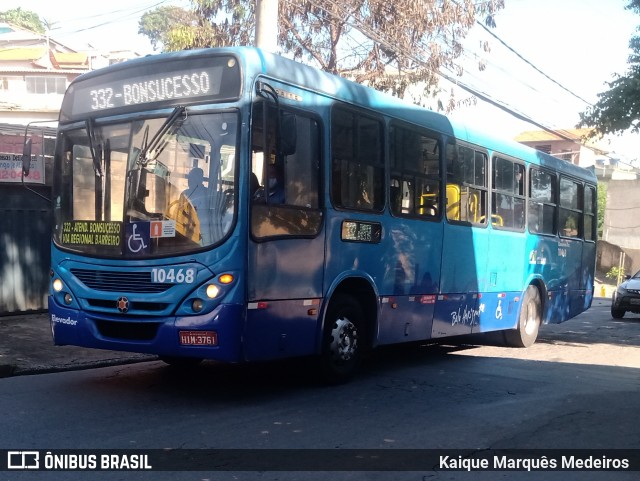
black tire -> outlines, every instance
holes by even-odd
[[[613,303],[612,302],[611,309],[611,316],[615,319],[622,319],[624,316],[626,312],[624,309],[622,309],[614,307]]]
[[[325,324],[320,365],[321,376],[326,381],[332,384],[345,382],[354,376],[361,362],[366,342],[363,311],[360,305],[351,295],[336,294],[330,302],[325,319]]]
[[[541,300],[539,290],[534,286],[530,285],[526,290],[519,315],[517,328],[513,330],[505,331],[505,339],[508,346],[515,347],[529,347],[534,344],[537,338],[542,319]]]
[[[172,367],[179,369],[188,369],[196,366],[204,360],[200,358],[183,357],[167,356],[160,356],[160,360]]]

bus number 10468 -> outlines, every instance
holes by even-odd
[[[190,284],[195,281],[195,269],[191,268],[184,269],[180,268],[153,268],[151,271],[151,279],[152,283],[163,283],[184,284],[182,283]]]

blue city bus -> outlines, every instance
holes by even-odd
[[[54,220],[49,308],[54,344],[155,354],[170,364],[186,366],[207,358],[232,363],[313,356],[327,380],[342,381],[353,375],[365,352],[379,346],[501,330],[507,345],[526,347],[535,342],[540,324],[564,322],[591,307],[596,247],[596,178],[592,172],[546,154],[460,125],[437,113],[411,105],[349,81],[248,46],[180,52],[135,59],[82,75],[69,85],[60,113],[53,173]]]

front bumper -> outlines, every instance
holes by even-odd
[[[201,316],[155,317],[137,317],[115,316],[87,312],[66,308],[57,304],[53,298],[49,296],[49,313],[54,345],[72,345],[91,348],[152,354],[162,356],[191,357],[220,360],[226,362],[238,362],[242,360],[241,338],[245,319],[245,311],[242,305],[228,304],[219,305],[211,312]],[[180,331],[216,331],[217,345],[197,346],[180,344]]]

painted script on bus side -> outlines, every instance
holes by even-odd
[[[451,311],[451,325],[454,326],[458,324],[473,326],[478,325],[479,322],[478,319],[483,311],[484,313],[484,304],[481,304],[477,309],[471,308],[466,304],[463,309],[461,307],[456,311]]]

